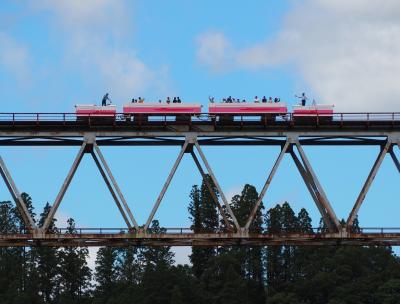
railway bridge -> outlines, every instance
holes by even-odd
[[[0,146],[76,146],[79,150],[42,226],[38,227],[28,212],[17,186],[0,153],[0,172],[25,223],[26,231],[16,234],[0,234],[0,246],[97,246],[110,245],[114,246],[143,245],[149,246],[168,245],[172,246],[291,245],[400,245],[400,228],[381,227],[353,229],[353,223],[384,158],[389,156],[400,173],[400,163],[395,152],[400,146],[400,113],[336,113],[328,120],[317,116],[299,120],[289,114],[284,118],[272,121],[258,117],[237,116],[232,120],[219,120],[209,114],[197,114],[183,121],[166,116],[153,117],[142,121],[127,121],[122,114],[115,114],[111,120],[88,116],[85,120],[70,113],[0,113]],[[149,227],[185,153],[190,155],[203,178],[209,174],[219,194],[213,195],[213,199],[226,226],[226,230],[213,233],[196,232],[183,228],[168,228],[162,233],[156,233]],[[254,234],[249,228],[282,160],[285,155],[292,158],[328,230],[310,233]],[[105,146],[122,146],[127,147],[146,146],[150,147],[167,146],[179,146],[180,150],[163,186],[145,223],[138,223],[123,194],[101,150]],[[280,146],[280,152],[266,178],[258,199],[245,225],[241,226],[238,222],[203,150],[203,146]],[[344,225],[340,223],[330,202],[303,148],[303,146],[379,146],[380,150],[365,182]],[[64,228],[51,233],[48,228],[58,208],[84,155],[92,157],[127,226],[120,228],[78,228],[76,234],[67,233]]]

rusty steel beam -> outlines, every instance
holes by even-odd
[[[326,210],[320,200],[321,196],[319,195],[317,186],[315,184],[307,171],[293,150],[290,153],[299,172],[302,177],[305,184],[321,215],[326,226],[330,231],[334,230],[333,223],[332,223]]]
[[[341,226],[337,217],[318,179],[307,157],[298,140],[299,139],[295,139],[295,144],[302,160],[304,167],[309,174],[308,174],[313,184],[315,184],[318,189],[318,192],[316,192],[318,199],[321,203],[326,211],[329,217],[329,219],[332,223],[337,232],[341,230]]]
[[[59,206],[74,175],[82,159],[85,152],[85,150],[87,146],[87,142],[85,141],[84,141],[79,150],[67,176],[65,179],[63,184],[56,198],[54,203],[51,208],[48,214],[42,227],[41,226],[42,231],[47,231],[49,226],[50,225]]]
[[[14,201],[23,220],[26,227],[32,229],[37,229],[36,225],[26,206],[25,202],[24,202],[18,189],[6,165],[1,156],[0,157],[0,172],[7,187]]]
[[[201,175],[214,202],[218,208],[219,212],[222,217],[227,228],[232,228],[221,205],[217,196],[212,188],[211,184],[207,178],[205,173],[196,155],[192,150],[190,153]]]
[[[195,146],[202,160],[206,167],[208,172],[212,179],[219,193],[227,211],[229,214],[233,222],[235,227],[238,231],[242,229],[241,228],[238,222],[236,217],[233,212],[226,197],[221,188],[206,158],[196,138],[195,141]]]
[[[346,230],[350,231],[360,208],[377,173],[383,161],[385,156],[392,145],[391,139],[389,137],[383,149],[381,149],[373,166],[370,171],[370,172],[356,201],[348,217],[346,225]]]
[[[92,151],[91,153],[92,157],[96,164],[113,198],[128,228],[132,229],[132,226],[127,216],[125,211],[122,206],[110,182],[95,153]]]
[[[248,230],[253,221],[261,202],[264,197],[273,178],[283,158],[283,157],[287,151],[290,144],[288,140],[286,140],[286,141],[280,152],[278,157],[275,162],[265,183],[255,204],[245,225],[245,229]]]
[[[126,200],[121,191],[116,180],[111,171],[100,149],[96,143],[95,141],[93,144],[94,149],[94,153],[91,155],[95,155],[97,153],[101,162],[101,163],[104,167],[109,178],[110,179],[113,186],[122,203],[124,208],[130,219],[135,229],[139,229],[139,227],[131,211],[129,206],[126,201]]]
[[[164,196],[177,169],[179,165],[188,146],[188,142],[186,139],[185,142],[181,149],[175,162],[162,189],[157,199],[149,216],[144,227],[145,232],[146,231],[150,225],[152,220],[153,219],[155,214],[158,209],[161,202]]]
[[[34,237],[33,234],[20,234],[0,235],[0,247],[17,247],[26,246],[30,247],[41,246],[65,247],[72,246],[114,246],[118,247],[129,246],[265,246],[276,245],[323,246],[330,245],[375,246],[396,246],[400,245],[400,233],[356,233],[343,235],[339,233],[311,233],[307,234],[295,233],[267,234],[253,234],[243,235],[239,233],[194,233],[170,234],[128,233],[130,234],[119,233],[119,234],[46,234],[39,237]]]

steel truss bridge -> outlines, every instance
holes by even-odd
[[[400,245],[400,228],[362,228],[354,232],[353,223],[384,158],[389,155],[400,173],[400,163],[394,151],[400,147],[400,113],[344,113],[334,114],[333,118],[314,117],[306,119],[297,119],[289,114],[272,121],[257,117],[237,117],[233,120],[220,120],[207,114],[193,116],[190,120],[176,120],[170,117],[153,117],[145,121],[128,120],[121,114],[116,114],[114,118],[105,120],[98,117],[79,118],[70,113],[0,113],[0,146],[78,146],[79,150],[42,227],[38,227],[30,215],[18,189],[4,161],[0,155],[0,172],[28,230],[15,234],[0,234],[0,246],[98,246],[109,245],[116,246],[141,245],[152,246],[163,245],[186,246],[279,245]],[[185,153],[190,155],[203,178],[209,174],[218,192],[218,196],[212,191],[213,199],[226,226],[226,230],[213,233],[197,232],[182,228],[168,228],[162,233],[153,233],[150,226],[174,175]],[[105,146],[179,146],[180,150],[146,222],[141,225],[137,222],[101,150]],[[284,156],[292,158],[328,229],[307,234],[301,233],[255,234],[249,229]],[[267,176],[259,197],[245,225],[240,226],[203,150],[203,146],[279,146],[281,150]],[[329,200],[304,150],[303,146],[379,146],[380,150],[375,161],[347,219],[345,227],[341,225]],[[82,159],[86,155],[92,157],[126,224],[124,228],[95,228],[78,229],[73,235],[62,229],[49,232],[49,227]]]

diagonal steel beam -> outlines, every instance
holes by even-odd
[[[287,140],[282,148],[280,153],[274,164],[266,181],[255,204],[254,208],[253,208],[247,221],[245,227],[246,230],[248,230],[250,226],[253,221],[261,202],[265,195],[280,164],[289,146],[289,141]]]
[[[196,138],[195,145],[196,147],[202,160],[206,167],[208,172],[210,175],[223,201],[226,208],[234,223],[235,227],[239,232],[241,228],[238,222],[236,217],[233,213],[232,209],[231,209],[229,204],[224,193],[223,193],[221,188],[209,164]]]
[[[0,157],[0,173],[2,176],[10,193],[11,194],[16,205],[23,220],[26,227],[28,228],[35,229],[37,228],[35,223],[28,210],[22,198],[20,193],[13,180],[11,175],[8,170],[6,165],[1,156]]]
[[[392,150],[391,148],[389,152],[392,159],[395,165],[399,172],[400,172],[400,163],[398,159],[393,150],[393,148]]]
[[[316,192],[317,196],[319,193],[319,200],[323,206],[327,213],[331,222],[332,222],[338,232],[339,231],[341,230],[341,226],[339,221],[320,183],[307,157],[298,140],[299,139],[295,139],[295,144],[299,153],[305,168],[308,173],[310,178],[317,188],[319,192]]]
[[[388,139],[384,147],[379,153],[375,162],[370,172],[356,201],[348,217],[346,227],[347,225],[347,229],[351,229],[352,226],[360,208],[372,183],[383,161],[386,154],[391,147],[392,143],[393,142],[389,139]]]
[[[166,190],[167,190],[174,175],[179,165],[186,150],[188,146],[188,142],[186,139],[185,142],[182,147],[174,164],[163,187],[154,205],[150,215],[149,216],[144,227],[145,232],[146,231],[151,223],[158,208],[165,194]]]
[[[295,151],[291,151],[290,153],[299,172],[302,177],[304,182],[322,217],[328,229],[331,231],[335,230],[335,228],[332,224],[326,211],[324,207],[319,199],[320,196],[318,190],[316,186],[313,182],[312,179],[297,156],[294,152]]]
[[[41,226],[42,231],[46,232],[47,231],[49,226],[52,221],[57,210],[64,196],[66,191],[69,186],[72,179],[80,163],[85,152],[85,149],[87,145],[86,140],[82,145],[68,173],[67,177],[66,177],[62,186],[48,215],[47,216],[45,221],[42,227]]]
[[[125,222],[129,229],[133,228],[132,227],[132,226],[117,196],[104,170],[102,167],[100,162],[95,153],[92,150],[91,154],[108,188],[120,212]]]
[[[127,203],[125,198],[122,193],[104,157],[98,145],[97,145],[95,141],[93,145],[95,151],[98,155],[102,165],[103,165],[119,197],[125,209],[125,210],[134,226],[136,229],[140,229]]]
[[[227,228],[231,228],[231,224],[230,224],[222,207],[217,196],[216,195],[201,165],[195,153],[192,150],[191,154],[194,161],[198,169],[202,176],[203,180],[205,183],[214,201],[214,202],[217,206],[222,217]]]

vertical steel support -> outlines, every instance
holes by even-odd
[[[204,171],[195,153],[192,150],[191,154],[194,161],[208,189],[214,201],[214,202],[217,206],[222,217],[227,228],[231,228],[231,226],[221,205],[218,198],[213,190],[211,185],[208,180]]]
[[[386,154],[391,147],[392,143],[391,139],[389,137],[384,147],[379,153],[377,158],[370,172],[356,201],[351,211],[347,220],[347,224],[346,225],[348,230],[350,230],[352,226],[360,208],[371,185],[383,161]]]
[[[28,210],[22,198],[20,193],[13,180],[6,166],[6,165],[1,156],[0,157],[0,173],[2,176],[10,193],[11,194],[16,205],[24,222],[25,226],[29,229],[35,229],[37,228],[35,223]]]
[[[400,174],[400,163],[398,159],[393,150],[393,149],[392,147],[389,151],[391,157],[395,165],[399,172]]]
[[[310,178],[318,189],[317,195],[319,194],[320,201],[324,208],[327,212],[329,218],[335,227],[337,231],[341,231],[341,226],[337,217],[329,202],[329,201],[311,165],[304,151],[301,146],[299,141],[296,138],[295,143],[295,144],[299,153],[305,168],[308,173]]]
[[[125,209],[125,210],[134,226],[136,229],[140,229],[127,203],[125,198],[122,193],[110,169],[100,149],[96,143],[95,141],[93,144],[94,150],[98,155],[102,165],[103,165],[111,181],[111,182],[115,189]]]
[[[206,167],[208,172],[210,175],[222,199],[226,208],[234,223],[236,229],[240,232],[241,228],[227,200],[224,193],[223,193],[221,188],[209,164],[199,144],[198,143],[197,138],[195,141],[195,145],[198,151],[200,156]]]
[[[95,153],[92,150],[91,154],[108,188],[120,212],[128,228],[131,230],[132,226],[121,204],[120,203],[118,198],[107,176],[98,159]]]
[[[47,217],[42,227],[41,228],[43,232],[47,231],[49,226],[52,221],[57,210],[64,196],[66,191],[69,186],[72,179],[81,161],[84,154],[87,143],[88,142],[84,141],[75,159],[65,180],[63,184]]]
[[[144,231],[146,231],[151,223],[156,212],[165,194],[166,190],[167,190],[172,179],[179,165],[186,150],[188,146],[188,140],[186,139],[171,170],[165,183],[154,205],[150,215],[149,216],[144,227]]]
[[[246,223],[245,228],[247,230],[249,229],[251,224],[253,221],[261,202],[264,197],[279,166],[289,146],[289,141],[287,140],[282,148],[280,153],[274,164],[266,181],[260,193],[259,197],[256,202],[254,207],[251,212],[249,217]]]
[[[321,215],[327,227],[330,231],[334,231],[335,227],[333,226],[328,214],[324,207],[319,199],[320,196],[317,188],[309,174],[304,167],[301,162],[298,158],[294,151],[291,151],[291,155],[294,161],[296,166],[302,177],[305,184]]]

